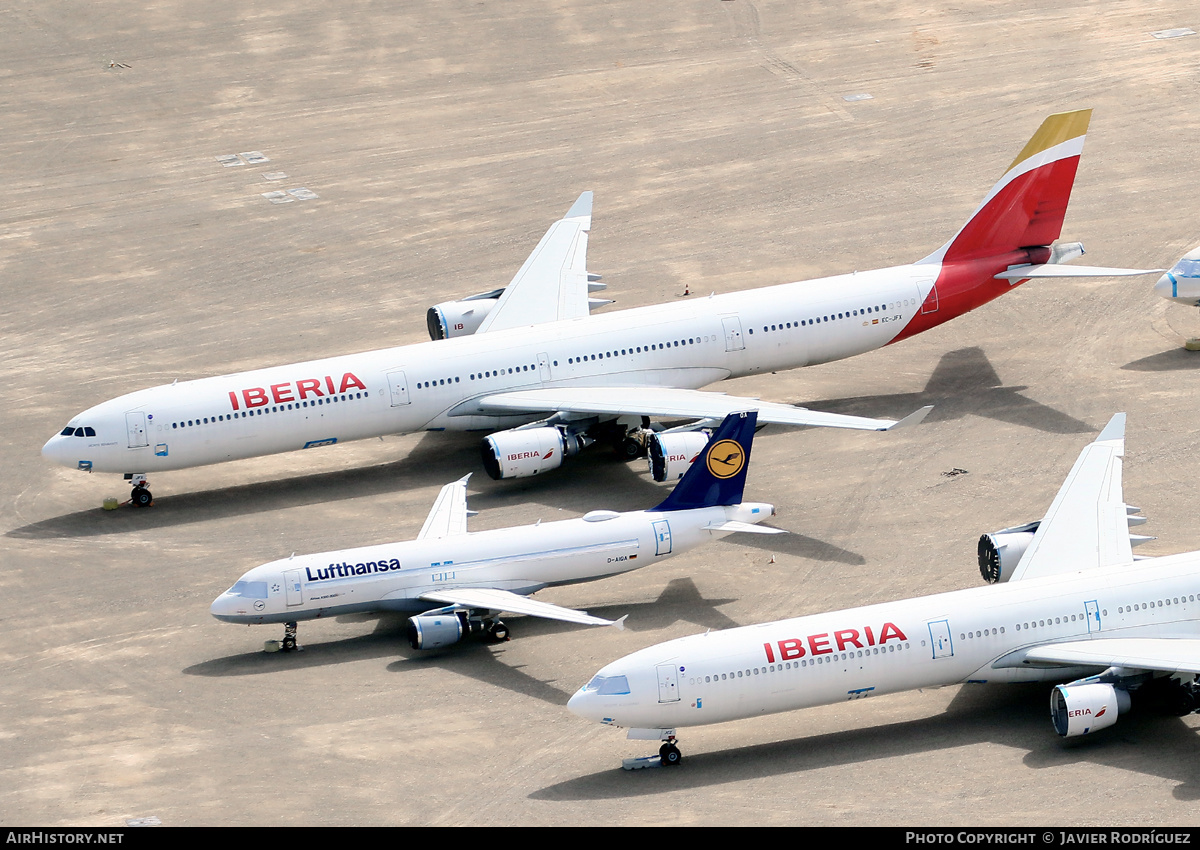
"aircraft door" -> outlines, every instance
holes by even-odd
[[[303,604],[303,595],[301,577],[301,572],[298,570],[289,570],[284,572],[284,581],[286,596],[286,603],[288,607],[298,606]]]
[[[132,411],[126,413],[128,440],[129,449],[149,446],[146,424],[146,414],[142,411]]]
[[[1100,611],[1098,606],[1098,602],[1093,600],[1085,602],[1085,610],[1087,615],[1088,627],[1089,633],[1098,632],[1101,628]]]
[[[668,520],[660,520],[652,523],[656,539],[656,555],[663,555],[670,554],[672,550],[671,532]]]
[[[679,692],[678,671],[674,664],[662,664],[657,666],[657,670],[659,697],[657,702],[662,703],[678,702],[680,698]]]
[[[722,316],[722,322],[724,331],[726,347],[727,352],[742,350],[745,348],[739,316]]]
[[[539,376],[541,381],[544,383],[551,381],[551,374],[549,356],[545,353],[538,353]]]
[[[395,407],[410,404],[410,399],[407,386],[407,379],[404,371],[395,371],[387,374],[388,381],[391,395],[391,406]]]
[[[937,313],[938,309],[938,296],[935,280],[922,280],[917,282],[918,294],[928,286],[929,288],[928,293],[922,305],[921,312],[923,314]]]
[[[933,651],[932,658],[952,657],[954,653],[948,620],[930,621],[928,625]]]

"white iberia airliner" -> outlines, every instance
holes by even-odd
[[[527,597],[544,587],[594,580],[648,566],[734,532],[783,533],[756,524],[775,513],[772,504],[741,502],[757,417],[753,412],[730,414],[666,500],[650,510],[629,512],[593,511],[578,519],[467,533],[466,477],[444,487],[416,540],[348,549],[279,560],[251,569],[212,603],[211,614],[221,621],[243,624],[285,623],[282,650],[296,649],[297,621],[350,613],[396,611],[418,613],[409,619],[408,636],[414,649],[438,649],[477,633],[495,640],[508,640],[509,628],[497,617],[505,611],[584,624],[622,626],[624,617],[615,622]]]
[[[150,505],[148,474],[385,435],[430,430],[502,430],[483,441],[484,466],[493,478],[532,476],[559,466],[565,457],[596,441],[610,442],[629,458],[651,450],[658,479],[676,478],[706,440],[693,429],[716,423],[729,412],[754,409],[763,423],[885,430],[923,418],[921,410],[900,422],[826,413],[699,390],[720,380],[840,360],[915,335],[986,303],[1032,277],[1136,273],[1056,265],[1083,253],[1079,243],[1050,247],[1060,234],[1091,110],[1049,116],[962,229],[940,249],[914,264],[591,316],[590,290],[604,286],[587,273],[585,259],[593,198],[588,191],[553,225],[506,288],[430,309],[431,342],[177,383],[133,392],[84,410],[44,445],[43,456],[57,464],[86,471],[122,473],[133,483],[133,504]],[[649,417],[694,419],[692,433],[652,434]]]
[[[1077,736],[1109,727],[1136,700],[1152,695],[1177,715],[1200,709],[1200,597],[1200,552],[1133,561],[1132,546],[1149,538],[1129,534],[1129,527],[1146,521],[1123,500],[1121,480],[1125,414],[1116,414],[1095,441],[1084,449],[1043,520],[982,536],[979,548],[981,574],[994,585],[685,637],[646,648],[607,665],[569,700],[568,708],[587,719],[630,729],[629,738],[662,740],[661,764],[676,764],[681,756],[674,737],[678,729],[921,688],[963,683],[1069,681],[1051,691],[1051,719],[1060,736]]]

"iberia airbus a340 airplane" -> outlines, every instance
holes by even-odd
[[[1049,116],[960,232],[939,249],[915,264],[590,316],[596,282],[584,264],[593,198],[584,192],[563,219],[553,225],[505,289],[431,307],[428,324],[435,341],[160,386],[130,393],[84,410],[44,445],[43,455],[56,464],[86,471],[121,473],[132,482],[134,505],[149,505],[148,474],[385,435],[428,430],[493,430],[483,445],[484,466],[493,478],[532,476],[554,468],[594,441],[608,441],[631,458],[649,449],[658,480],[677,478],[708,438],[697,430],[735,411],[755,410],[761,423],[884,430],[921,420],[926,408],[898,422],[833,414],[699,390],[720,380],[838,360],[882,347],[941,324],[1003,294],[1028,278],[1141,273],[1129,270],[1065,267],[1056,264],[1083,254],[1079,243],[1050,247],[1060,234],[1091,110]],[[677,432],[652,434],[650,416],[697,420]]]
[[[1063,682],[1051,691],[1051,717],[1057,733],[1070,738],[1107,728],[1138,699],[1153,695],[1158,706],[1180,716],[1200,708],[1200,593],[1200,551],[1135,561],[1131,546],[1151,538],[1131,535],[1128,527],[1146,522],[1122,497],[1125,414],[1117,414],[1079,457],[1043,519],[980,537],[979,562],[984,579],[1002,586],[964,590],[686,637],[649,647],[609,664],[569,700],[569,709],[585,718],[629,729],[629,738],[662,740],[661,764],[676,764],[681,756],[674,737],[677,729],[927,687],[980,682]]]

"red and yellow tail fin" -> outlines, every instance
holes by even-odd
[[[1022,248],[1048,245],[1059,238],[1092,110],[1085,109],[1051,115],[1042,124],[962,229],[946,244],[920,262],[952,262],[1002,254]]]

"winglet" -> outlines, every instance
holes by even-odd
[[[661,512],[685,510],[706,507],[732,505],[741,503],[757,419],[757,411],[752,411],[728,414],[668,497],[650,511]]]
[[[593,201],[593,191],[584,191],[577,199],[565,215],[563,219],[586,219],[583,230],[590,230]]]
[[[1095,442],[1102,442],[1120,440],[1124,441],[1126,421],[1126,413],[1117,413],[1111,419],[1096,439]]]
[[[924,420],[928,413],[933,409],[933,405],[927,405],[886,427],[879,430],[890,431],[915,426]]]
[[[618,631],[623,631],[625,627],[624,624],[626,619],[628,615],[624,615],[615,621],[611,623]]]
[[[465,534],[467,530],[467,519],[473,512],[467,510],[466,491],[471,472],[456,481],[443,486],[429,513],[417,539],[432,538],[441,538]]]

